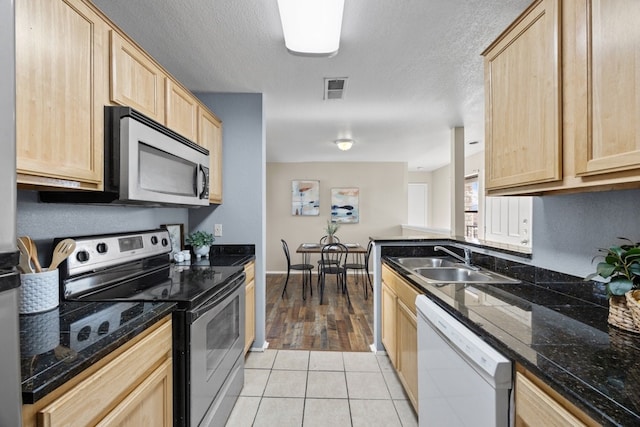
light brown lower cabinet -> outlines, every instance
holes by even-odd
[[[417,318],[415,300],[420,292],[387,266],[382,265],[382,298],[381,305],[382,311],[381,322],[382,342],[403,386],[406,393],[416,412],[418,412],[418,374],[417,351]]]
[[[135,426],[148,425],[168,427],[172,425],[173,411],[172,326],[171,315],[163,320],[95,364],[70,381],[32,405],[23,405],[23,426],[53,427],[58,426]]]
[[[524,368],[517,364],[515,382],[515,427],[537,426],[554,427],[595,426],[600,425],[582,411]]]
[[[245,266],[246,282],[246,295],[245,305],[246,309],[245,316],[245,340],[244,353],[247,353],[255,339],[255,266],[255,262],[251,262]]]

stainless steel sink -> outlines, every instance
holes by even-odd
[[[459,267],[423,268],[414,268],[413,271],[430,283],[492,283],[496,284],[501,283],[520,283],[520,281],[497,273],[482,269],[478,271],[464,266]]]
[[[442,257],[401,257],[393,259],[400,264],[409,269],[423,268],[436,267],[452,267],[456,265],[457,261],[448,258]]]
[[[499,284],[520,283],[520,281],[482,268],[468,266],[451,258],[445,257],[396,257],[398,258],[390,258],[396,263],[409,272],[415,274],[428,283],[472,283]]]
[[[419,268],[413,269],[416,273],[426,278],[434,281],[451,283],[456,282],[471,283],[492,281],[488,275],[476,271],[461,267],[457,268],[442,267],[440,268]]]

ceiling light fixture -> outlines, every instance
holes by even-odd
[[[286,46],[290,53],[307,56],[329,57],[338,53],[344,5],[344,0],[277,0]]]
[[[354,140],[346,138],[341,138],[343,139],[338,139],[334,141],[340,150],[345,151],[350,150],[354,142]]]

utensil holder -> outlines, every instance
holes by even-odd
[[[53,309],[59,305],[59,276],[58,269],[51,270],[45,269],[39,273],[20,274],[21,284],[19,292],[19,314],[39,313]]]
[[[20,347],[22,356],[29,356],[43,354],[57,347],[60,343],[60,310],[56,308],[40,314],[33,314],[20,316],[20,324],[21,330],[28,330],[30,334],[23,334],[20,338]]]

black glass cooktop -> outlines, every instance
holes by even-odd
[[[122,282],[94,292],[89,293],[73,298],[73,300],[98,302],[113,301],[164,302],[176,302],[179,308],[192,308],[213,297],[224,290],[235,279],[243,274],[243,266],[222,266],[182,265],[176,264],[167,269],[162,269],[149,274]]]

